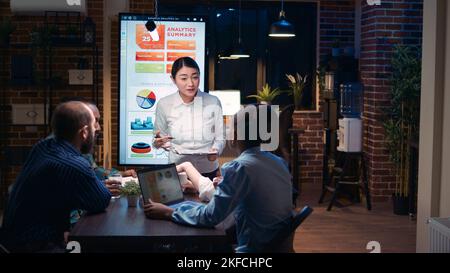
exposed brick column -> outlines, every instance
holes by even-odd
[[[300,174],[298,183],[322,183],[324,144],[323,137],[324,133],[323,110],[320,104],[318,111],[295,111],[293,115],[293,128],[306,130],[299,136],[299,162]],[[354,47],[355,11],[355,0],[327,0],[325,1],[320,1],[319,14],[320,21],[319,52],[320,57],[330,54],[333,41],[339,38],[341,47]],[[317,100],[323,101],[320,93]]]
[[[390,94],[391,60],[394,44],[403,44],[421,46],[422,28],[422,0],[397,0],[387,1],[383,0],[381,6],[368,6],[365,0],[362,4],[361,41],[361,54],[360,65],[361,77],[365,88],[363,120],[364,124],[364,137],[363,144],[368,160],[367,165],[372,197],[374,201],[386,201],[394,191],[395,175],[393,165],[389,160],[389,155],[385,145],[385,133],[382,124],[384,117],[383,108],[390,106]]]
[[[295,111],[293,115],[293,127],[297,129],[302,129],[306,131],[299,136],[298,144],[299,146],[299,166],[300,170],[299,181],[296,183],[322,183],[323,155],[324,151],[323,134],[324,127],[323,126],[323,113],[315,111]]]
[[[94,22],[96,26],[96,42],[98,57],[98,94],[98,101],[97,103],[100,113],[103,113],[103,40],[103,0],[92,0],[87,2],[87,8],[88,12],[87,16],[91,17]],[[103,163],[101,159],[103,159],[101,153],[98,149],[95,155],[98,164],[102,165]],[[97,143],[98,143],[97,150],[101,144],[99,143],[103,143],[103,137],[101,134]],[[90,95],[84,95],[84,97],[89,98],[92,96]],[[95,74],[95,67],[91,66],[92,70],[93,68]],[[95,101],[96,97],[91,100]]]
[[[320,61],[328,55],[331,54],[332,45],[335,39],[339,39],[341,48],[350,47],[355,48],[355,0],[328,0],[326,1],[320,1],[320,10],[319,14],[320,22],[320,28],[319,55]],[[323,96],[322,92],[318,92],[319,111],[323,113]]]
[[[154,6],[154,1],[152,0],[130,0],[129,4],[130,12],[137,13],[144,13],[153,14]]]
[[[118,152],[118,127],[119,129],[118,120],[118,91],[119,93],[118,84],[119,71],[118,64],[118,46],[119,42],[118,29],[118,21],[113,21],[111,25],[111,93],[111,141],[112,165],[113,167],[117,166]],[[154,5],[153,0],[130,0],[129,5],[129,9],[131,13],[140,13],[153,14],[154,10]]]
[[[320,1],[320,56],[329,54],[331,51],[332,44],[335,39],[339,39],[342,47],[348,47],[346,46],[354,47],[355,29],[355,0],[330,0],[326,1]]]

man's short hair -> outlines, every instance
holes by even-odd
[[[91,100],[81,96],[70,96],[66,97],[62,97],[60,101],[60,103],[70,102],[73,101],[77,101],[92,105],[97,106],[95,102]]]
[[[270,105],[251,104],[237,112],[234,116],[234,131],[237,136],[237,140],[241,141],[244,145],[245,149],[259,146],[263,143],[269,142],[271,140],[263,140],[261,133],[260,127],[263,126],[267,129],[271,129],[272,120],[271,119],[271,113],[273,110]],[[260,115],[265,115],[266,119],[260,119]],[[260,124],[262,120],[266,124]]]
[[[51,125],[53,133],[57,139],[58,138],[70,141],[73,140],[76,135],[81,128],[92,123],[92,117],[91,111],[88,106],[84,103],[79,101],[69,101],[58,105],[53,113],[52,118]]]

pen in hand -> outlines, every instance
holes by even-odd
[[[160,130],[157,130],[154,136],[154,142],[153,140],[154,145],[156,148],[160,148],[162,147],[166,149],[168,147],[164,147],[164,145],[168,143],[171,140],[175,139],[175,138],[169,135],[165,136],[161,136],[160,134]]]

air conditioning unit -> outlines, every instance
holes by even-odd
[[[357,118],[344,118],[339,120],[339,129],[337,132],[339,141],[339,145],[337,148],[338,151],[345,152],[362,152],[362,120]]]
[[[429,252],[432,253],[450,253],[450,218],[430,218],[428,221],[428,227],[430,243],[430,247]]]
[[[11,11],[16,14],[33,15],[39,15],[44,14],[45,11],[50,11],[73,12],[79,12],[82,14],[86,14],[87,9],[86,0],[41,0],[37,1],[29,0],[11,0],[10,3]]]

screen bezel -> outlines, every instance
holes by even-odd
[[[120,134],[121,130],[120,118],[121,116],[120,101],[121,93],[123,92],[121,89],[121,58],[120,54],[121,50],[121,24],[125,16],[129,16],[136,17],[136,20],[133,19],[133,21],[141,21],[153,19],[159,21],[184,21],[188,22],[191,21],[191,18],[195,18],[202,19],[205,25],[205,40],[204,63],[204,72],[204,85],[202,91],[208,93],[208,80],[209,76],[208,69],[209,71],[208,46],[208,30],[209,26],[208,21],[208,16],[202,15],[181,15],[167,16],[155,17],[149,14],[131,13],[119,13],[118,18],[118,42],[118,73],[117,78],[118,83],[117,90],[118,88],[117,111],[117,124],[118,128],[117,133],[117,166],[138,166],[161,165],[166,165],[164,164],[134,163],[125,163],[121,163],[121,152],[120,148],[121,138]],[[126,162],[126,153],[125,156],[125,162]]]
[[[164,169],[170,169],[175,168],[175,173],[179,174],[176,171],[176,165],[173,163],[170,164],[158,165],[152,165],[146,168],[137,171],[138,178],[144,203],[148,205],[148,198],[150,198],[150,196],[146,197],[144,195],[144,189],[143,191],[142,183],[144,183],[144,181],[141,182],[141,175],[145,175],[149,173],[149,172],[153,172]],[[184,201],[184,196],[178,174],[176,177],[179,187],[182,194],[182,196],[180,199],[176,199],[162,204],[169,205],[179,203]]]

